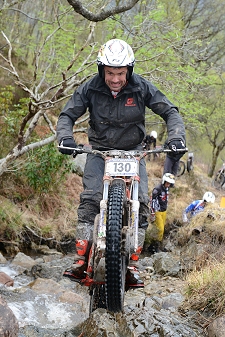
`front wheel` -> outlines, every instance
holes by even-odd
[[[185,168],[185,163],[181,160],[180,159],[177,173],[177,175],[175,176],[179,177],[184,174],[185,170],[186,166]]]
[[[107,309],[112,312],[122,312],[124,303],[125,284],[125,280],[127,268],[127,263],[126,256],[121,253],[122,234],[121,236],[123,217],[123,209],[125,193],[125,185],[122,183],[117,183],[110,186],[108,204],[107,218],[106,235],[106,254],[105,258],[106,268],[106,297]]]

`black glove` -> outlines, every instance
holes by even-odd
[[[168,156],[173,158],[177,160],[177,161],[184,155],[185,151],[186,148],[184,142],[182,140],[174,139],[175,140],[171,140],[168,144],[169,149],[173,150],[171,151],[173,152],[168,153]],[[181,150],[183,149],[184,151],[181,151],[177,152],[177,150]]]
[[[74,140],[73,137],[69,137],[67,138],[63,138],[59,145],[62,146],[66,147],[77,148],[77,145]],[[74,151],[72,150],[67,149],[59,148],[59,151],[63,154],[70,155],[74,153]]]

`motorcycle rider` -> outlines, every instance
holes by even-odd
[[[142,142],[146,135],[145,126],[145,107],[149,108],[166,122],[168,131],[167,143],[169,148],[173,150],[173,155],[176,159],[184,154],[175,150],[185,148],[185,128],[177,107],[167,99],[165,95],[155,87],[152,83],[133,72],[135,61],[133,50],[125,41],[118,39],[108,40],[100,49],[97,58],[98,74],[77,88],[61,112],[57,124],[57,140],[61,146],[77,148],[73,135],[73,128],[76,120],[89,109],[89,122],[88,137],[90,145],[104,149],[118,149],[127,150],[138,149],[142,150]],[[87,267],[87,260],[92,238],[94,220],[100,209],[99,205],[102,198],[102,180],[104,172],[104,161],[99,155],[88,154],[83,177],[83,191],[80,196],[80,203],[78,209],[78,222],[76,228],[76,251],[74,263],[67,272],[73,273],[74,277],[83,278]],[[144,159],[140,163],[140,173],[139,196],[140,205],[139,218],[139,247],[137,253],[132,255],[129,269],[127,273],[127,283],[136,285],[143,284],[139,277],[138,260],[144,243],[145,231],[148,225],[149,208],[148,185],[148,179]],[[61,153],[71,155],[72,151],[65,149],[60,149]]]

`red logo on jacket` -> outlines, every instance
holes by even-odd
[[[136,106],[135,102],[134,104],[134,99],[132,98],[128,98],[126,104],[125,102],[125,106]]]

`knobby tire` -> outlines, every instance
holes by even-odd
[[[221,189],[225,182],[225,177],[223,173],[219,172],[218,172],[212,182],[212,185],[217,189]]]
[[[111,186],[109,191],[107,219],[106,236],[106,255],[105,259],[106,269],[106,297],[107,309],[112,312],[122,312],[124,303],[125,282],[126,270],[126,261],[124,255],[121,254],[121,243],[122,239],[121,235],[123,216],[123,208],[125,192],[125,187],[123,183],[116,183]]]
[[[186,166],[185,168],[185,164],[184,161],[180,160],[179,163],[178,171],[176,176],[179,177],[184,174]]]

